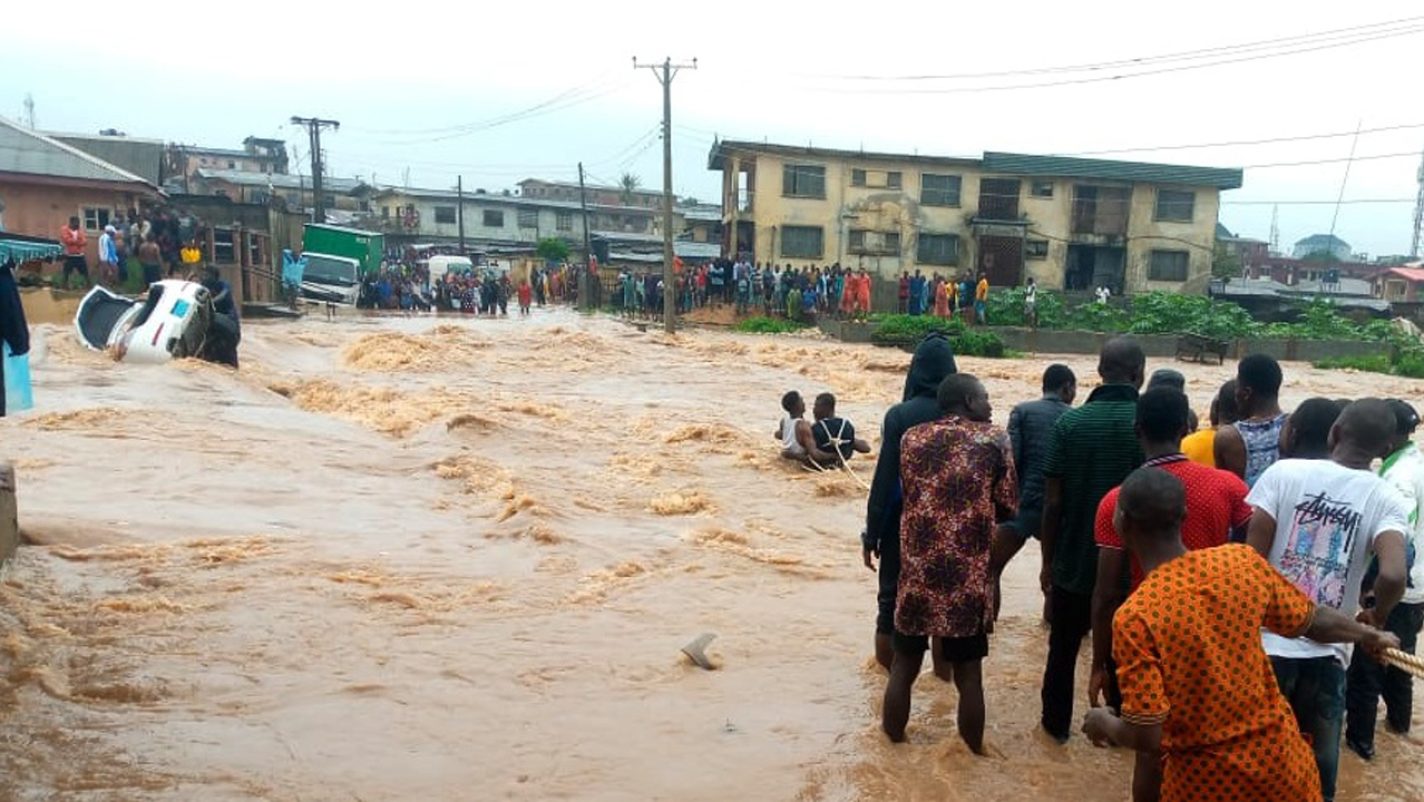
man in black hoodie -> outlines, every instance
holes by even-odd
[[[946,377],[957,372],[953,351],[947,337],[937,332],[929,335],[917,347],[908,370],[902,402],[887,410],[881,432],[881,447],[869,495],[865,530],[862,534],[863,559],[867,569],[876,570],[875,557],[880,559],[875,645],[877,661],[888,670],[893,662],[892,634],[900,564],[899,533],[902,504],[900,481],[900,448],[902,435],[914,426],[940,418],[942,414],[937,398],[938,387]]]

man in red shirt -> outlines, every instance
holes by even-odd
[[[89,283],[86,255],[87,236],[77,216],[69,218],[68,225],[60,229],[60,240],[63,246],[65,255],[63,264],[61,288],[68,289],[70,274],[77,271],[83,278],[86,289]]]
[[[1181,526],[1181,540],[1188,550],[1208,549],[1228,543],[1234,530],[1242,535],[1252,516],[1252,507],[1245,502],[1249,491],[1244,481],[1233,473],[1190,461],[1181,450],[1181,441],[1189,432],[1189,401],[1183,392],[1175,387],[1163,386],[1145,391],[1138,399],[1135,429],[1145,457],[1144,468],[1158,468],[1176,477],[1185,486],[1187,515]],[[1098,546],[1098,570],[1092,605],[1093,658],[1089,684],[1089,704],[1099,707],[1105,694],[1111,707],[1119,703],[1112,661],[1112,618],[1130,591],[1136,589],[1144,574],[1135,557],[1130,559],[1114,521],[1120,488],[1113,488],[1100,502],[1095,519],[1095,540]],[[1149,757],[1140,757],[1136,782],[1155,782],[1158,767]],[[1126,566],[1130,565],[1130,586],[1126,581]]]

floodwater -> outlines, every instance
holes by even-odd
[[[883,410],[899,396],[908,354],[800,337],[753,337],[698,330],[671,338],[608,320],[542,310],[529,320],[365,319],[247,324],[240,374],[206,364],[120,365],[78,348],[65,327],[38,327],[36,410],[0,422],[0,456],[16,462],[27,538],[0,588],[0,798],[8,800],[863,800],[1128,799],[1130,756],[1073,739],[1066,748],[1046,743],[1035,730],[1045,637],[1038,624],[1037,553],[1028,549],[1009,569],[1004,610],[986,667],[989,758],[970,756],[953,731],[954,689],[926,674],[916,689],[909,744],[892,748],[877,732],[883,676],[871,659],[875,580],[860,563],[858,537],[872,461],[858,457],[847,472],[811,473],[778,461],[773,433],[783,391],[837,392],[843,409],[873,441]],[[1344,754],[1341,800],[1414,800],[1424,796],[1418,744],[1381,732],[1375,764]],[[1288,366],[1287,402],[1310,396],[1419,395],[1419,383]],[[984,377],[1001,423],[1014,402],[1035,397],[1043,360],[964,360],[960,368]],[[1186,366],[1194,403],[1201,411],[1231,368]],[[700,633],[713,632],[714,672],[692,667],[678,649]],[[1092,358],[1067,358],[1087,384]]]

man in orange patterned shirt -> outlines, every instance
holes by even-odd
[[[1307,636],[1319,642],[1356,642],[1374,655],[1399,643],[1394,635],[1360,624],[1330,607],[1316,606],[1247,545],[1228,545],[1188,553],[1179,534],[1186,509],[1184,489],[1179,479],[1155,467],[1136,470],[1121,486],[1114,526],[1147,575],[1139,587],[1117,612],[1113,624],[1113,648],[1123,700],[1120,718],[1105,707],[1090,710],[1082,730],[1095,744],[1111,743],[1162,757],[1160,788],[1134,787],[1134,798],[1175,802],[1226,798],[1237,802],[1318,801],[1323,797],[1312,751],[1299,730],[1289,704],[1281,694],[1259,634],[1262,627],[1287,637]]]

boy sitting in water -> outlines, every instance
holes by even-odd
[[[781,457],[800,462],[808,462],[811,455],[818,451],[810,424],[804,420],[805,408],[804,401],[798,392],[793,390],[784,394],[781,402],[784,413],[774,436],[782,442]],[[829,454],[827,458],[834,459],[834,454]]]
[[[857,452],[864,454],[871,451],[868,441],[856,437],[854,425],[844,418],[836,417],[836,397],[828,392],[817,395],[813,408],[814,423],[811,427],[815,448],[812,459],[823,466],[833,466],[851,458]]]

